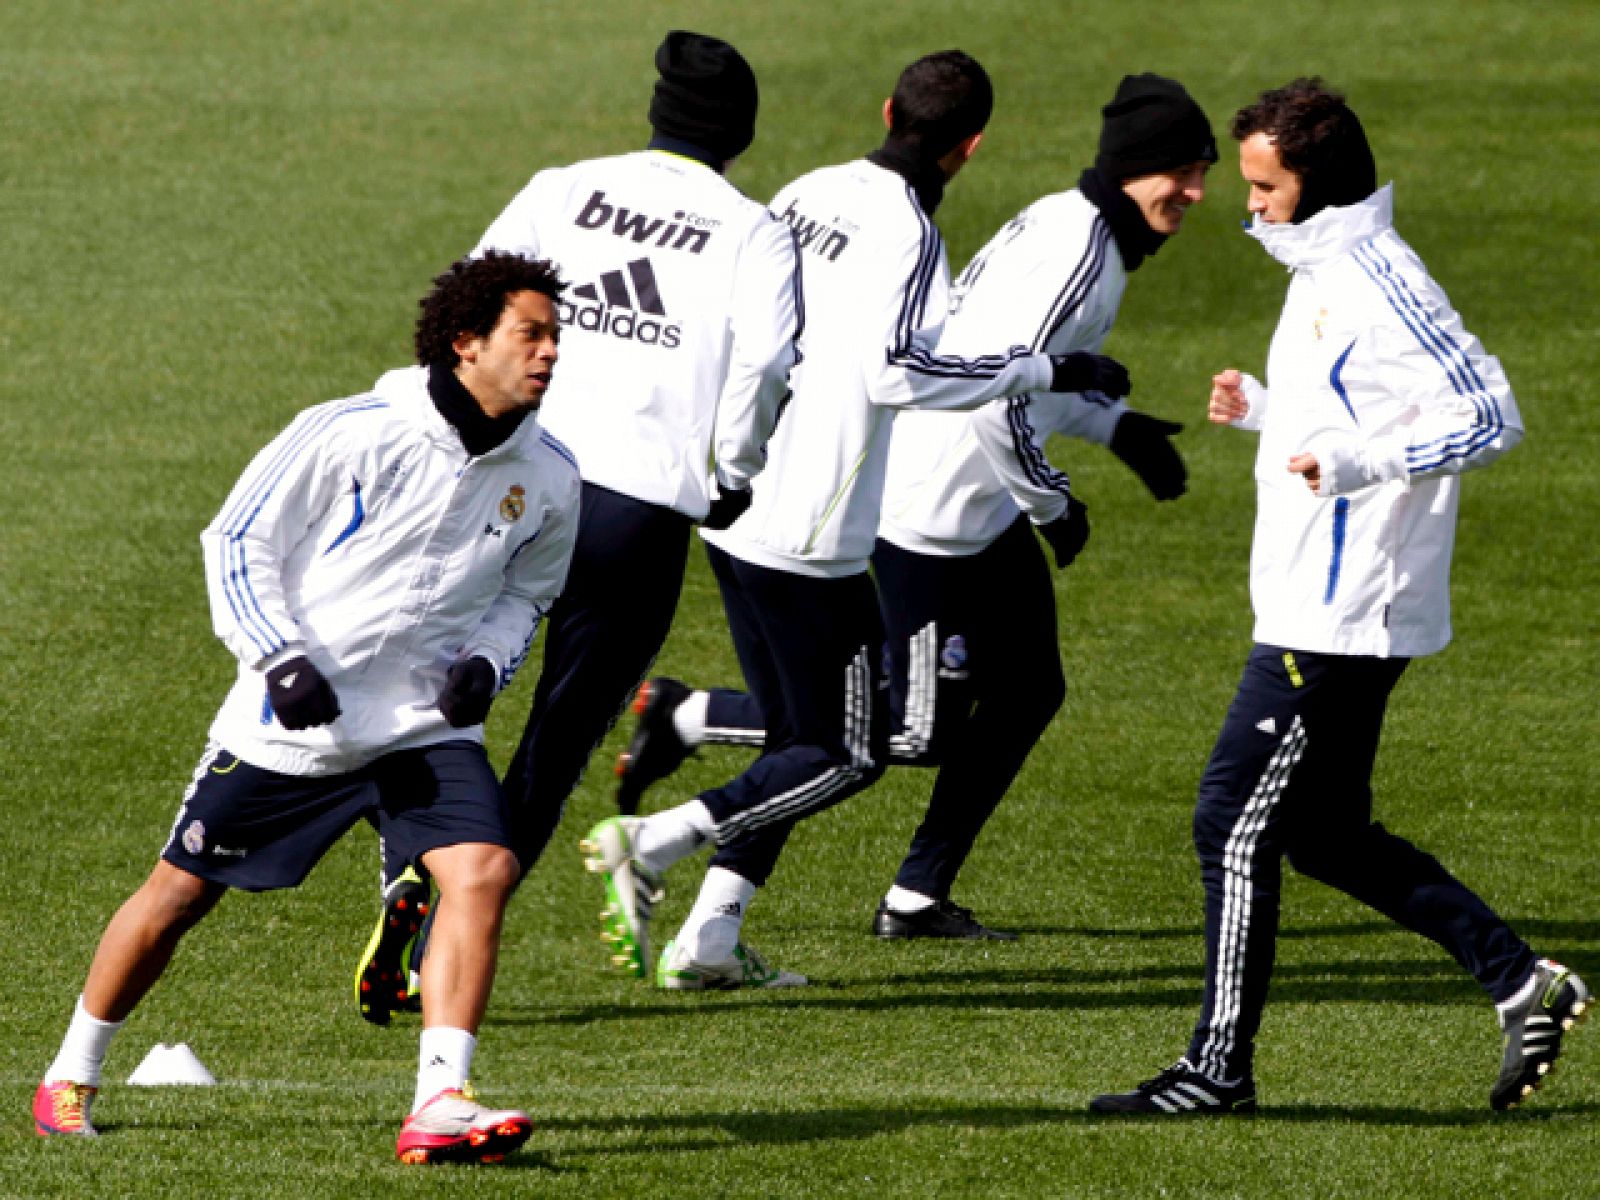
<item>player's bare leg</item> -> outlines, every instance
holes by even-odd
[[[423,856],[423,863],[433,876],[439,892],[431,938],[421,970],[425,1026],[444,1025],[475,1032],[486,1008],[495,972],[504,911],[520,874],[514,854],[502,847],[477,842],[434,849]]]
[[[227,888],[204,880],[165,861],[160,861],[142,886],[121,907],[104,930],[83,990],[84,1007],[98,1019],[118,1023],[128,1016],[165,971],[181,938],[210,912]]]
[[[488,844],[468,843],[431,850],[421,858],[439,889],[432,933],[421,968],[424,1027],[420,1042],[420,1063],[413,1108],[400,1133],[396,1153],[403,1162],[418,1165],[449,1161],[496,1162],[527,1140],[533,1127],[527,1115],[517,1110],[491,1110],[477,1101],[466,1081],[476,1047],[476,1033],[492,988],[504,911],[520,875],[517,859],[508,849]]]

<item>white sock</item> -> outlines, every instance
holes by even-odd
[[[741,933],[743,920],[757,886],[728,869],[714,866],[708,869],[692,910],[677,935],[677,940],[695,962],[707,964],[721,963],[731,958]]]
[[[1538,973],[1536,968],[1521,988],[1509,998],[1496,1004],[1500,1024],[1503,1029],[1506,1017],[1514,1010],[1525,1005],[1531,997],[1538,982]]]
[[[715,823],[705,805],[697,799],[682,805],[653,814],[642,820],[633,835],[636,854],[646,868],[653,871],[663,871],[712,840],[714,835]]]
[[[441,1091],[452,1089],[461,1090],[468,1078],[477,1042],[475,1035],[462,1029],[446,1026],[436,1026],[423,1029],[420,1037],[419,1068],[412,1110],[413,1114]]]
[[[45,1082],[67,1081],[96,1087],[100,1084],[102,1064],[110,1042],[124,1023],[102,1021],[86,1012],[81,994],[56,1058],[45,1075]]]
[[[710,692],[695,690],[674,709],[671,717],[673,728],[681,740],[688,746],[699,746],[704,739]]]
[[[903,888],[898,885],[892,885],[884,899],[888,908],[897,913],[904,915],[911,915],[925,910],[937,904],[936,898]]]

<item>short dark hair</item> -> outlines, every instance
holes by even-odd
[[[1255,103],[1236,112],[1229,130],[1241,142],[1255,133],[1265,134],[1274,144],[1281,165],[1301,179],[1303,191],[1293,221],[1300,222],[1329,206],[1344,206],[1364,200],[1376,190],[1376,166],[1362,124],[1341,93],[1326,86],[1320,77],[1299,77],[1283,87],[1264,92]]]
[[[1318,148],[1353,116],[1342,94],[1327,87],[1320,77],[1301,77],[1282,87],[1264,92],[1255,103],[1240,109],[1232,119],[1231,134],[1239,142],[1255,133],[1264,133],[1275,143],[1279,159],[1284,167],[1302,176],[1316,164]]]
[[[421,310],[414,330],[414,346],[419,365],[453,368],[460,362],[453,344],[463,332],[485,337],[495,328],[511,294],[524,291],[539,292],[557,301],[566,285],[559,277],[558,268],[548,259],[532,259],[519,254],[490,251],[480,257],[459,259],[433,280],[433,289],[419,301]]]
[[[993,86],[987,73],[975,59],[956,49],[923,56],[908,66],[899,77],[891,99],[891,136],[918,141],[932,156],[943,156],[966,138],[985,129],[993,109]]]

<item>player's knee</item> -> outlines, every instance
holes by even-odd
[[[194,926],[209,912],[226,889],[221,885],[210,882],[162,860],[140,891],[153,921],[167,931],[181,934]]]
[[[432,872],[442,897],[454,897],[477,905],[502,906],[513,892],[522,874],[516,854],[504,847],[483,842],[446,847],[424,855],[424,863]]]
[[[1231,836],[1237,810],[1222,797],[1202,789],[1195,807],[1192,823],[1193,844],[1203,864],[1222,855]]]

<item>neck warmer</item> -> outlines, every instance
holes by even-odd
[[[890,135],[879,148],[866,156],[867,160],[904,178],[912,188],[925,212],[930,216],[934,213],[942,199],[946,178],[935,157],[931,157],[924,146],[918,141]]]
[[[1126,270],[1131,273],[1148,257],[1154,255],[1167,240],[1167,236],[1152,229],[1135,202],[1098,167],[1090,167],[1083,172],[1078,181],[1078,189],[1101,213],[1109,225]]]
[[[663,135],[658,133],[650,139],[647,149],[664,152],[693,160],[702,164],[721,174],[724,168],[724,160],[718,157],[714,152],[692,142]]]
[[[457,432],[468,455],[477,457],[499,447],[515,433],[531,410],[520,409],[496,418],[489,417],[451,368],[435,364],[429,371],[428,390],[436,408]]]

